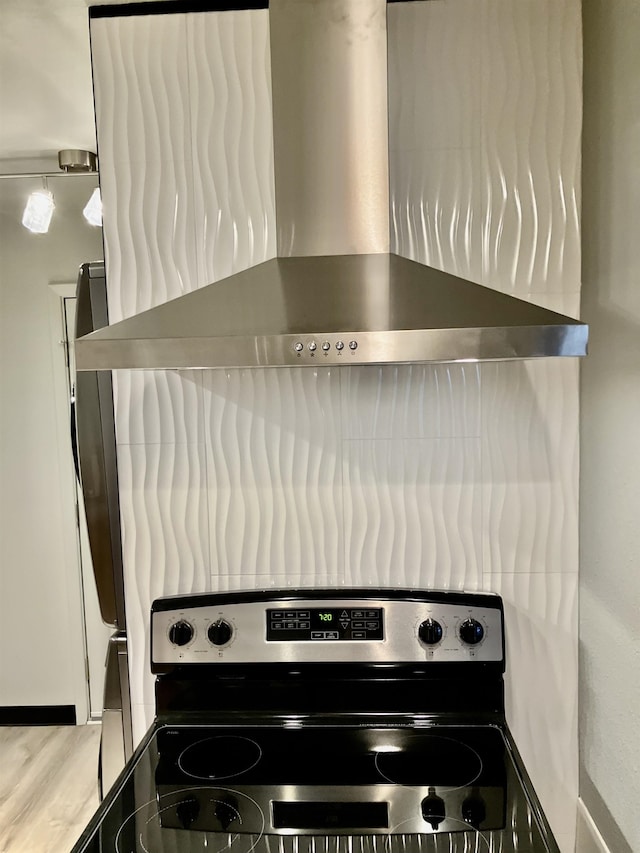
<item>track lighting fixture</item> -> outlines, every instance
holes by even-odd
[[[83,210],[83,215],[89,224],[95,226],[102,226],[102,204],[100,190],[99,188],[95,188],[88,202]]]
[[[43,188],[30,194],[22,218],[22,225],[33,233],[47,233],[49,228],[55,206],[53,195],[48,189],[46,176],[42,176]]]
[[[66,149],[58,152],[58,164],[61,170],[60,172],[0,174],[0,178],[38,178],[42,180],[42,188],[32,192],[29,197],[21,220],[24,227],[33,233],[47,233],[55,208],[54,197],[47,184],[48,178],[94,175],[98,174],[96,155],[89,151],[77,149]],[[83,210],[84,216],[88,223],[94,226],[102,226],[102,207],[100,189],[96,187]]]

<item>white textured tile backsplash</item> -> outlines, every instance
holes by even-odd
[[[209,590],[211,577],[209,547],[208,501],[205,446],[196,444],[118,445],[118,464],[122,526],[130,669],[133,703],[154,704],[153,681],[149,670],[150,650],[148,629],[151,603],[156,597]],[[140,738],[144,731],[136,730],[136,739]]]
[[[342,369],[340,425],[344,439],[382,439],[456,437],[480,436],[480,366],[476,364],[453,364],[431,365],[398,365],[348,367]]]
[[[392,227],[391,250],[406,257],[479,283],[483,276],[482,262],[481,201],[482,197],[481,172],[481,152],[478,148],[435,150],[390,148],[391,212]],[[390,145],[395,141],[391,136]]]
[[[135,371],[122,370],[114,372],[114,389],[117,444],[190,444],[204,442],[204,403],[202,387],[202,373],[198,371]]]
[[[185,15],[180,15],[101,18],[92,22],[91,38],[104,221],[105,258],[108,274],[110,322],[114,322],[185,293],[196,285],[197,275],[191,151],[191,129]]]
[[[482,199],[483,195],[482,150],[483,134],[481,82],[483,4],[469,0],[459,0],[454,10],[451,3],[411,4],[388,8],[389,55],[389,127],[391,250],[404,256],[477,282],[482,281]]]
[[[544,809],[554,831],[564,844],[563,850],[572,851],[575,833],[578,779],[577,701],[578,693],[577,617],[578,613],[578,575],[548,572],[544,574],[488,573],[484,580],[485,588],[500,593],[504,601],[507,638],[506,704],[508,721]]]
[[[344,479],[345,576],[349,584],[412,587],[476,588],[481,582],[481,540],[480,440],[473,438],[387,439],[345,441],[343,452]]]
[[[339,435],[340,370],[333,368],[212,371],[205,373],[207,452],[212,573],[232,576],[284,574],[339,577],[343,571],[342,471]]]
[[[559,359],[514,364],[453,365],[116,374],[117,420],[132,682],[137,740],[153,707],[146,632],[152,597],[180,592],[287,586],[379,585],[493,589],[507,601],[509,719],[564,853],[573,849],[576,777],[578,363]],[[581,105],[580,0],[445,0],[389,5],[391,251],[573,315],[578,312],[580,291],[579,196]],[[100,18],[91,24],[111,317],[114,321],[274,256],[275,234],[268,12]]]
[[[482,365],[482,454],[484,563],[488,570],[510,572],[578,572],[578,461],[579,440],[578,405],[578,360],[543,360]]]
[[[577,0],[539,0],[515,3],[510,0],[483,0],[482,53],[483,196],[482,200],[483,282],[497,289],[520,295],[536,292],[577,290],[580,282],[580,185],[582,100],[581,83],[582,62],[581,5]]]
[[[187,15],[187,52],[189,65],[191,134],[190,151],[194,172],[195,251],[198,262],[198,286],[215,281],[275,256],[276,251],[272,111],[268,12],[246,10],[216,15],[200,13]]]

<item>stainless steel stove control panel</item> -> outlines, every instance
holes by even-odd
[[[292,599],[231,602],[219,602],[213,594],[210,600],[200,595],[197,606],[192,606],[188,595],[174,607],[152,612],[152,659],[157,664],[216,663],[296,663],[341,662],[350,663],[501,662],[503,658],[503,629],[501,609],[465,601],[456,602],[400,600],[346,599]]]
[[[505,828],[505,789],[500,787],[464,787],[451,791],[416,785],[399,790],[398,786],[380,784],[351,786],[239,786],[232,791],[213,787],[187,788],[180,786],[160,785],[157,792],[162,808],[158,813],[160,827],[185,830],[185,815],[189,820],[189,829],[195,832],[219,832],[224,829],[258,836],[264,832],[268,835],[324,836],[322,846],[312,848],[333,851],[345,849],[327,844],[326,836],[343,836],[347,833],[386,836],[390,843],[390,829],[401,826],[404,834],[432,835],[437,832],[473,832],[480,823],[482,832]],[[291,849],[310,851],[309,847],[296,843],[292,849],[274,845],[275,850]],[[461,847],[448,850],[488,850],[487,847]],[[378,849],[389,851],[396,849],[388,843]]]

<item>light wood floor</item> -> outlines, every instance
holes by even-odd
[[[100,725],[51,727],[0,727],[0,853],[68,853],[98,805],[97,767],[100,732]]]

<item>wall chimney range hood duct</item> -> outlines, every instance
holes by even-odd
[[[497,360],[586,355],[588,332],[586,324],[474,283],[389,253],[389,213],[386,0],[269,0],[278,257],[76,340],[77,369],[203,369],[207,368]]]

